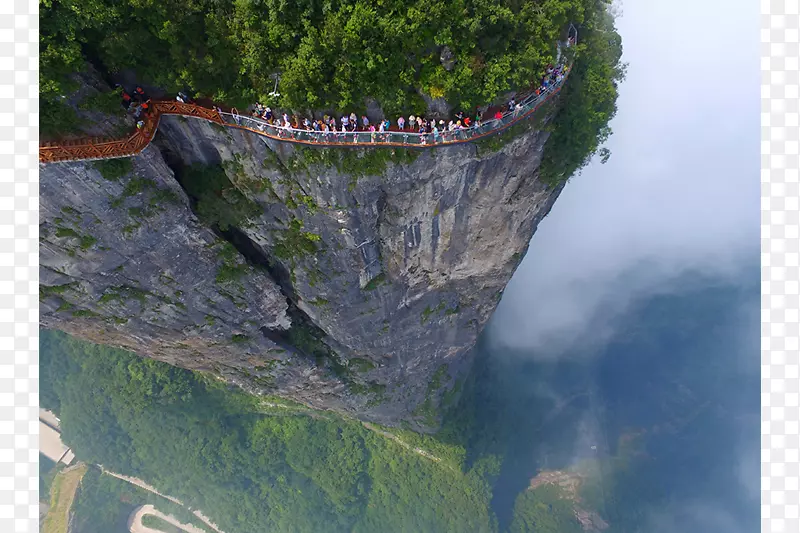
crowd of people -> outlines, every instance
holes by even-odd
[[[330,136],[334,139],[338,134],[357,133],[372,133],[373,142],[383,134],[390,132],[421,134],[421,143],[425,144],[427,138],[431,138],[434,142],[457,136],[459,132],[472,128],[477,129],[489,121],[498,121],[509,115],[516,116],[522,112],[524,105],[513,98],[506,103],[506,110],[499,108],[487,118],[483,117],[486,111],[476,110],[474,114],[466,114],[462,111],[457,112],[449,121],[412,115],[398,117],[394,123],[386,118],[373,122],[365,115],[345,114],[338,118],[325,114],[320,118],[301,118],[287,113],[278,113],[268,106],[257,103],[250,110],[250,116],[278,129],[278,134],[283,137],[289,136],[292,130],[321,133],[323,138]],[[531,95],[539,96],[559,84],[568,73],[568,67],[549,65],[541,79],[539,87],[532,91]],[[234,109],[234,116],[239,122],[238,113]],[[258,126],[263,130],[263,125]]]
[[[324,139],[335,140],[341,134],[370,133],[372,142],[388,139],[387,133],[397,133],[418,134],[421,145],[430,140],[435,143],[463,137],[465,130],[474,130],[492,121],[500,121],[510,115],[516,117],[526,108],[523,103],[527,98],[544,94],[559,84],[568,73],[569,67],[561,65],[555,66],[549,64],[537,88],[526,95],[522,102],[517,102],[515,98],[510,99],[504,108],[499,107],[485,119],[484,114],[492,108],[478,109],[472,114],[467,114],[462,111],[457,111],[450,120],[438,119],[412,115],[398,117],[394,124],[387,118],[372,122],[364,113],[359,117],[355,113],[345,114],[338,118],[325,114],[320,118],[299,118],[295,115],[291,116],[287,113],[277,113],[268,106],[256,103],[249,112],[252,117],[259,120],[258,128],[263,131],[266,124],[273,126],[280,137],[296,137],[296,132],[314,132],[322,135],[311,135],[317,140]],[[150,110],[151,100],[141,86],[136,86],[131,94],[120,85],[116,86],[122,88],[122,104],[134,118],[138,129],[142,129],[146,118]],[[191,104],[192,100],[180,91],[176,97],[178,102]],[[236,122],[240,124],[241,116],[235,108],[232,113]],[[220,108],[213,106],[217,111],[222,112]]]
[[[118,84],[114,88],[121,88],[122,92],[122,105],[133,117],[136,121],[136,128],[141,130],[144,126],[144,119],[150,111],[151,99],[141,86],[136,86],[131,95],[122,85]]]

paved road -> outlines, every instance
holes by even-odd
[[[134,510],[129,517],[127,524],[130,533],[163,533],[163,531],[144,526],[141,519],[146,515],[151,515],[156,516],[169,523],[189,533],[207,533],[191,524],[183,524],[170,515],[165,514],[157,510],[153,505],[148,504],[139,507]]]
[[[171,501],[179,505],[184,506],[183,502],[182,502],[176,498],[158,492],[155,488],[149,485],[140,479],[134,477],[121,475],[105,469],[100,465],[98,465],[104,473],[120,479]],[[218,533],[224,533],[212,521],[198,510],[193,510],[192,513],[207,525]],[[146,528],[141,532],[146,533],[154,530]]]

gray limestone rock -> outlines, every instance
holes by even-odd
[[[199,119],[164,116],[155,143],[133,159],[131,171],[110,182],[90,163],[58,163],[41,168],[41,323],[93,341],[117,345],[181,367],[210,372],[255,393],[279,395],[307,405],[389,425],[406,421],[423,432],[435,427],[444,392],[453,388],[469,369],[474,342],[497,305],[536,228],[561,191],[543,185],[537,172],[548,133],[532,129],[492,150],[474,143],[415,152],[386,148],[317,148],[281,143],[245,131],[217,126]],[[197,219],[172,170],[183,172],[180,179],[191,180],[188,164],[222,164],[231,182],[262,210],[262,214],[223,236]],[[220,268],[239,268],[244,274],[233,282],[220,278]],[[224,240],[233,236],[234,248]]]

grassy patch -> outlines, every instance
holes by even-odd
[[[76,209],[70,206],[65,206],[60,209],[63,213],[77,217],[79,220],[81,217],[81,213]]]
[[[134,223],[124,226],[122,230],[124,236],[129,237],[138,229],[142,226],[140,222],[134,222]]]
[[[145,305],[147,298],[151,293],[145,290],[126,285],[121,285],[117,286],[113,286],[108,288],[98,301],[101,304],[110,303],[116,301],[127,301],[132,299],[137,301],[143,306]]]
[[[46,297],[54,295],[59,296],[63,295],[67,290],[74,289],[78,284],[78,282],[71,282],[65,284],[52,286],[42,285],[39,286],[39,297],[40,301],[44,300]]]
[[[273,247],[273,254],[280,259],[288,262],[294,279],[294,269],[298,261],[310,255],[314,254],[318,251],[317,244],[321,240],[321,236],[312,232],[303,231],[303,222],[299,219],[295,218],[291,220],[287,229],[281,231],[275,238],[275,243]]]
[[[142,517],[142,525],[165,533],[186,533],[185,529],[176,526],[171,523],[164,520],[157,516],[147,514]]]
[[[99,172],[103,178],[109,181],[117,181],[122,177],[130,173],[133,169],[133,164],[129,158],[116,158],[114,159],[109,159],[96,161],[92,164]]]
[[[446,376],[448,367],[444,363],[437,368],[428,385],[425,400],[411,414],[422,418],[423,424],[430,427],[435,426],[437,415],[437,411],[435,405],[435,394],[441,388],[443,378]]]
[[[440,313],[441,311],[445,309],[446,303],[442,300],[436,307],[432,308],[428,305],[423,311],[421,317],[421,323],[424,324],[427,322],[432,315]]]
[[[372,278],[364,287],[363,290],[367,291],[371,291],[382,285],[387,283],[385,272],[381,272],[381,273]]]
[[[91,236],[80,236],[80,242],[79,247],[84,251],[88,249],[96,243],[97,239]]]
[[[82,478],[87,470],[86,465],[82,465],[66,473],[62,472],[58,474],[53,482],[51,489],[51,506],[45,519],[42,528],[42,533],[67,533],[70,511],[73,502]]]
[[[55,235],[58,237],[79,237],[79,234],[74,230],[70,228],[58,227],[56,230]]]
[[[146,190],[155,189],[157,184],[152,180],[139,177],[132,177],[126,184],[122,194],[123,197],[131,197],[137,195]]]
[[[371,361],[367,359],[361,358],[353,358],[348,361],[348,367],[352,369],[357,372],[362,373],[367,372],[375,368],[375,364]]]
[[[243,288],[240,283],[240,279],[248,272],[250,267],[244,262],[240,263],[236,261],[240,259],[238,251],[228,242],[223,241],[222,246],[217,255],[222,262],[217,271],[217,275],[215,279],[216,283],[221,284],[229,283],[238,285],[243,291]]]

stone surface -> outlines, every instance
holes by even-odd
[[[118,345],[178,366],[211,372],[254,392],[280,395],[319,409],[328,409],[391,426],[404,420],[423,431],[434,427],[441,394],[452,387],[469,369],[471,349],[525,251],[536,226],[549,210],[561,189],[549,189],[536,178],[547,132],[530,130],[493,151],[472,143],[410,153],[402,149],[304,148],[191,118],[163,117],[155,144],[133,159],[134,171],[117,182],[108,181],[89,163],[52,164],[41,168],[41,323],[94,341]],[[221,235],[204,226],[192,213],[189,201],[172,173],[194,163],[223,164],[232,184],[262,208],[264,213],[236,230],[236,263],[251,262],[240,286],[226,286],[216,281],[225,244]],[[298,326],[298,314],[321,329],[332,356],[324,362],[286,345],[284,331]],[[287,249],[301,233],[309,237],[318,251],[276,254],[276,246]],[[133,175],[150,180],[151,185],[128,197]],[[80,237],[56,237],[58,225],[76,230]],[[83,234],[98,239],[85,250],[80,247]],[[172,192],[170,201],[151,200],[164,189]],[[147,217],[135,216],[139,207],[152,205]]]

